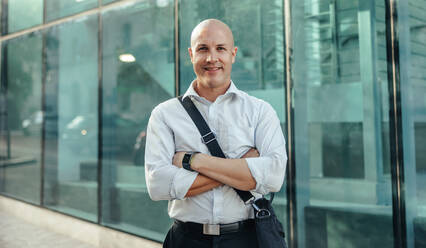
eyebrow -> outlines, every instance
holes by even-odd
[[[202,44],[199,44],[195,47],[209,46],[207,44],[201,43]],[[224,42],[222,45],[222,43],[215,46],[220,47],[225,47],[226,45]]]

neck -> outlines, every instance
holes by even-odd
[[[207,87],[203,84],[198,82],[199,81],[195,81],[194,85],[194,89],[198,94],[199,96],[203,97],[208,100],[208,101],[213,102],[217,99],[218,96],[225,94],[225,93],[228,89],[230,87],[231,81],[225,84],[221,84],[220,86],[216,87]]]

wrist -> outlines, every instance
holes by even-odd
[[[205,156],[205,154],[201,153],[195,153],[191,158],[191,167],[194,171],[198,171],[200,167],[200,166],[202,163],[199,162],[201,161],[203,156]]]

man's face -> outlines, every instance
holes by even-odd
[[[197,76],[197,82],[203,85],[203,87],[214,88],[219,87],[230,82],[230,77],[233,63],[234,63],[237,50],[233,43],[233,39],[231,31],[226,29],[222,26],[212,24],[214,25],[209,25],[202,28],[195,34],[191,43],[191,48],[188,49],[193,65],[194,71]]]

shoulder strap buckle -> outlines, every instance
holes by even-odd
[[[202,143],[206,144],[206,145],[211,142],[215,140],[216,140],[216,136],[211,130],[210,132],[202,136],[201,139]]]

